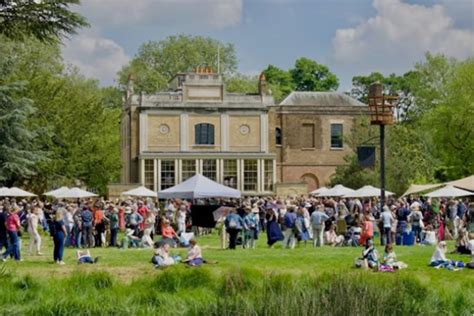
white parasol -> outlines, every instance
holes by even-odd
[[[451,185],[448,185],[440,189],[434,191],[425,195],[428,197],[456,197],[469,196],[474,195],[474,192],[472,192],[465,190],[459,189]]]
[[[141,186],[134,189],[129,190],[121,193],[121,195],[128,196],[148,197],[157,197],[157,193],[143,186]]]
[[[0,196],[17,197],[32,197],[36,196],[35,194],[31,193],[16,187],[11,187],[13,188],[8,188],[1,191]]]
[[[320,188],[319,188],[311,192],[310,191],[310,195],[319,196],[325,195],[323,194],[329,190],[327,187],[322,187]]]
[[[352,194],[345,195],[345,197],[376,197],[381,195],[381,190],[378,188],[374,187],[370,185],[366,185],[352,193]],[[385,195],[387,196],[394,195],[394,193],[389,191],[385,191]]]
[[[63,187],[43,193],[43,195],[48,196],[57,197],[57,196],[65,193],[69,191],[70,189],[68,187],[64,186]]]
[[[320,194],[320,196],[333,197],[339,197],[351,194],[355,192],[354,190],[346,187],[342,185],[338,184],[324,193]]]
[[[93,193],[89,192],[85,190],[80,189],[80,188],[75,187],[56,195],[56,198],[83,198],[96,197],[97,195]]]

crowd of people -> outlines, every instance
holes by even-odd
[[[266,232],[267,244],[270,248],[276,243],[281,241],[283,247],[292,249],[298,244],[305,246],[311,239],[314,247],[320,247],[324,245],[340,246],[365,247],[361,257],[357,259],[356,266],[388,271],[408,267],[405,263],[396,261],[393,245],[437,245],[437,254],[446,247],[445,240],[455,240],[455,253],[473,255],[473,262],[469,263],[469,267],[474,265],[474,203],[460,199],[446,199],[436,200],[417,198],[403,198],[390,200],[382,208],[377,198],[362,200],[358,199],[302,197],[282,199],[275,198],[247,199],[235,207],[224,220],[225,233],[221,234],[222,245],[226,245],[225,238],[229,236],[229,249],[235,249],[239,243],[245,248],[253,248],[260,233]],[[456,268],[464,266],[440,256],[435,253],[430,263],[434,267]],[[374,243],[377,234],[380,239],[380,244],[386,246],[383,259],[379,260]]]
[[[470,254],[474,249],[474,203],[459,199],[446,199],[436,200],[416,198],[389,199],[383,208],[377,199],[357,199],[310,197],[301,196],[282,198],[273,197],[257,198],[246,198],[239,200],[212,200],[206,202],[215,205],[226,205],[229,213],[217,220],[222,248],[234,249],[238,246],[250,249],[256,247],[256,241],[264,235],[270,248],[280,241],[284,248],[306,247],[309,242],[313,247],[332,246],[364,247],[361,266],[373,266],[376,251],[373,245],[378,235],[381,244],[386,246],[383,263],[383,269],[406,266],[397,264],[393,249],[393,245],[439,245],[446,240],[455,240],[456,252]],[[5,248],[2,259],[11,257],[15,260],[21,260],[21,233],[27,233],[29,237],[28,252],[33,255],[41,255],[42,231],[49,233],[54,242],[54,262],[63,264],[64,247],[87,248],[98,247],[139,248],[155,248],[156,256],[164,255],[159,265],[166,265],[173,258],[165,255],[172,247],[183,246],[199,247],[193,237],[207,231],[194,226],[191,219],[192,201],[180,200],[169,200],[160,205],[151,199],[130,199],[114,202],[101,199],[93,200],[78,200],[74,202],[6,199],[0,201],[0,251]],[[185,260],[193,265],[200,264],[193,253],[201,251],[195,247]],[[155,244],[155,235],[161,235],[160,245]]]

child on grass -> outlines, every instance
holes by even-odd
[[[407,268],[406,264],[400,261],[397,261],[397,257],[396,254],[393,249],[393,244],[389,244],[385,246],[385,250],[381,267],[381,271],[394,271],[394,270]]]
[[[78,264],[84,264],[86,263],[91,264],[95,264],[98,262],[99,258],[100,257],[92,258],[89,249],[87,249],[82,251],[80,250],[79,250],[76,252]]]

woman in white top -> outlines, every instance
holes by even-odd
[[[439,263],[435,265],[439,265],[441,263],[448,261],[448,260],[446,257],[447,245],[445,241],[440,241],[437,246],[434,253],[433,254],[431,260],[431,265],[434,265],[435,263]]]
[[[202,256],[201,248],[197,245],[197,241],[195,239],[191,239],[189,243],[190,243],[190,247],[188,251],[187,258],[183,261],[186,262],[188,265],[193,266],[200,266],[204,262]]]
[[[187,213],[186,209],[186,205],[182,204],[180,207],[180,208],[177,215],[178,231],[178,235],[179,235],[186,232],[186,213]]]
[[[156,216],[154,215],[152,211],[148,210],[145,216],[144,223],[144,231],[142,239],[142,243],[143,247],[153,247],[153,241],[151,237],[151,232],[152,234],[155,224],[156,220]]]
[[[38,231],[39,218],[38,215],[38,207],[34,206],[31,212],[28,216],[28,231],[30,239],[29,242],[29,254],[33,254],[33,247],[35,247],[36,254],[39,255],[43,255],[40,251],[41,245],[41,237]]]
[[[436,236],[436,234],[431,225],[428,225],[425,229],[424,235],[424,239],[422,240],[421,244],[426,245],[435,245],[437,241]]]

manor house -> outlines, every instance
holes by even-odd
[[[293,92],[279,104],[275,104],[263,75],[259,77],[258,94],[226,93],[223,76],[205,67],[190,73],[179,73],[169,82],[169,91],[152,94],[134,93],[133,78],[129,79],[123,110],[121,125],[122,184],[142,184],[155,191],[163,190],[185,180],[198,173],[233,188],[241,190],[244,195],[293,194],[305,193],[327,183],[338,165],[344,164],[343,157],[351,151],[344,141],[344,136],[350,132],[355,116],[367,114],[368,106],[340,92]]]

